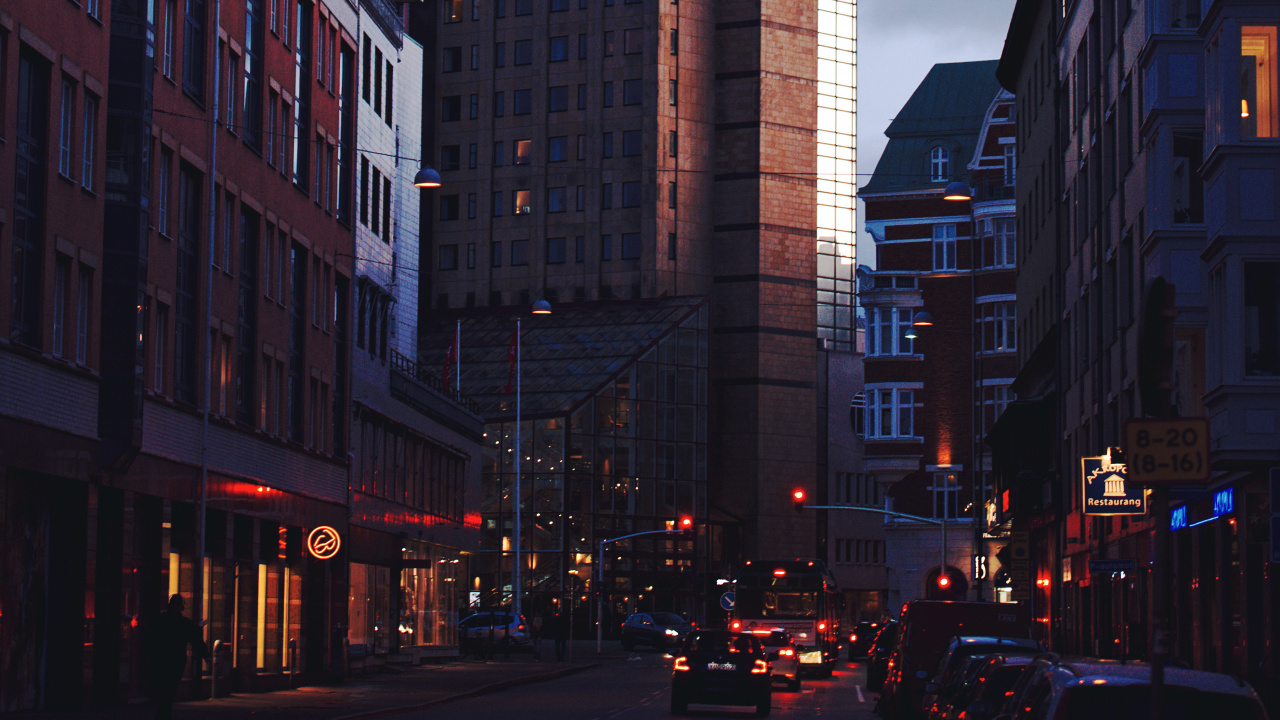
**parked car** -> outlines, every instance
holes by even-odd
[[[1038,653],[1042,648],[1039,642],[1026,638],[1010,638],[987,636],[965,636],[954,638],[948,646],[932,676],[923,688],[921,710],[927,717],[937,711],[938,705],[948,703],[962,681],[970,659],[991,654]]]
[[[752,631],[764,647],[770,663],[772,679],[777,682],[784,682],[790,692],[798,692],[802,689],[799,671],[799,657],[794,639],[790,632],[782,629],[773,629],[769,631]]]
[[[510,613],[485,611],[476,613],[460,621],[458,625],[460,638],[483,641],[490,639],[490,625],[493,627],[492,639],[496,644],[519,645],[527,644],[530,640],[529,626],[523,615],[518,617]]]
[[[1023,656],[986,655],[973,674],[964,680],[939,713],[933,716],[933,720],[989,720],[1003,709],[1017,682],[1022,676],[1032,673],[1037,668],[1036,659]]]
[[[621,643],[623,648],[628,651],[639,645],[647,645],[662,649],[683,644],[692,628],[691,623],[678,614],[666,612],[638,613],[630,615],[621,627]]]
[[[882,714],[891,720],[915,720],[921,716],[921,700],[926,682],[933,676],[943,655],[954,637],[961,635],[987,635],[1005,638],[1030,638],[1030,616],[1026,607],[1010,604],[983,602],[918,600],[905,603],[899,618],[901,627],[882,690],[879,705]]]
[[[850,662],[867,656],[873,642],[881,627],[881,623],[862,621],[855,624],[849,635],[848,642],[848,657]]]
[[[771,673],[765,648],[754,635],[725,630],[694,630],[674,660],[672,681],[671,712],[677,715],[687,714],[689,704],[702,703],[755,706],[757,717],[769,716],[771,707]]]
[[[888,671],[889,660],[895,646],[898,635],[900,624],[895,620],[888,620],[877,634],[868,653],[868,658],[866,676],[866,690],[878,692],[881,690]]]
[[[1152,699],[1149,664],[1142,662],[1095,661],[1063,661],[1050,664],[1038,672],[1006,714],[1000,714],[997,718],[1017,720],[1128,720],[1150,716]],[[1163,709],[1160,717],[1170,720],[1217,720],[1222,717],[1237,720],[1267,720],[1266,712],[1255,691],[1243,680],[1223,674],[1165,666],[1161,698]]]

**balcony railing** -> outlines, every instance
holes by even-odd
[[[388,0],[362,0],[362,4],[366,7],[374,21],[393,43],[398,48],[402,47],[403,26],[400,11],[397,6]]]
[[[411,379],[415,382],[426,387],[476,414],[480,412],[479,406],[476,402],[453,389],[444,386],[441,382],[439,368],[426,366],[399,353],[394,349],[390,349],[392,369]]]

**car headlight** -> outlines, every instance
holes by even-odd
[[[667,636],[677,636],[680,634],[677,630],[668,628],[664,631]]]

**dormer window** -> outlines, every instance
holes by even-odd
[[[931,169],[930,178],[934,182],[945,181],[949,178],[949,151],[944,147],[940,146],[936,146],[931,150],[930,161]]]

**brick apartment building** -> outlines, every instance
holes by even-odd
[[[357,198],[357,93],[361,45],[352,5],[294,0],[51,3],[19,0],[0,10],[0,134],[14,151],[0,159],[0,267],[6,301],[0,308],[0,544],[5,562],[0,621],[0,707],[7,711],[116,705],[147,695],[141,635],[171,594],[182,594],[210,645],[219,640],[220,689],[264,689],[342,672],[349,635],[349,572],[376,561],[362,576],[420,580],[429,561],[456,560],[477,535],[465,529],[463,495],[477,441],[393,409],[381,408],[417,433],[388,432],[357,449],[350,424],[353,406],[379,407],[382,398],[351,397],[357,297],[369,273],[353,263],[357,217],[382,203]],[[453,643],[444,581],[416,595],[413,607],[374,602],[379,589],[363,582],[351,603],[379,608],[383,626],[392,611],[429,611],[407,626],[429,622],[433,632],[400,636],[392,646]],[[394,381],[406,397],[425,392],[409,367],[394,380],[384,346],[354,363],[386,397]],[[478,420],[445,395],[427,397],[433,408],[478,433]],[[365,500],[351,495],[353,466],[376,477]],[[402,544],[403,535],[426,527],[432,532]],[[389,4],[378,2],[383,19],[400,17]],[[420,73],[395,91],[403,99]],[[209,692],[192,682],[183,692]]]
[[[971,574],[972,555],[988,558],[997,548],[987,546],[988,518],[975,478],[989,484],[990,455],[984,448],[984,436],[1008,402],[1017,340],[1012,323],[1014,298],[1013,101],[994,81],[995,61],[935,65],[887,129],[889,141],[872,178],[859,192],[866,204],[866,225],[876,243],[878,264],[859,278],[867,315],[864,440],[866,469],[884,488],[892,511],[932,520],[888,518],[880,561],[888,565],[889,608],[916,598],[962,599],[980,596]],[[955,180],[970,189],[970,201],[946,200],[943,190]],[[933,318],[930,326],[912,327],[921,312]],[[937,583],[944,571],[951,581],[947,589]],[[988,580],[982,598],[996,599]]]

